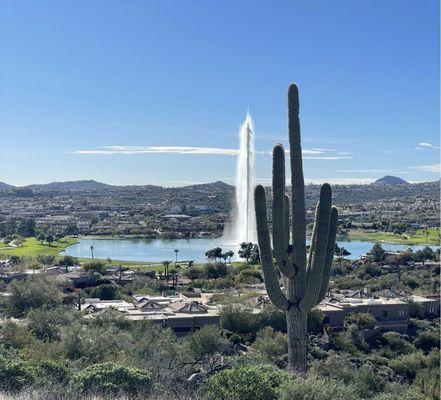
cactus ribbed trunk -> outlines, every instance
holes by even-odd
[[[302,372],[306,371],[307,367],[307,312],[299,312],[291,308],[286,312],[288,344],[288,369],[292,370],[292,372]]]
[[[262,268],[264,273],[266,289],[271,300],[278,308],[286,312],[288,339],[288,369],[297,372],[304,372],[307,368],[307,313],[324,298],[327,290],[334,251],[338,217],[337,209],[332,206],[332,191],[330,185],[326,183],[322,185],[316,211],[309,258],[306,257],[306,235],[305,196],[300,133],[298,89],[295,85],[290,85],[288,93],[288,124],[290,148],[291,174],[291,200],[285,195],[285,151],[281,143],[275,146],[273,152],[273,246],[272,250],[267,214],[265,189],[259,184],[255,190],[255,205],[258,239]],[[273,261],[273,248],[278,269],[282,275],[285,288],[281,289]],[[290,207],[292,214],[291,235],[292,241],[290,245]]]

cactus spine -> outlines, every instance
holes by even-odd
[[[334,252],[338,215],[337,209],[331,205],[332,199],[331,186],[326,183],[322,185],[316,211],[309,257],[306,257],[306,230],[304,185],[300,133],[299,110],[299,99],[297,85],[291,84],[288,91],[288,124],[290,148],[291,176],[291,200],[285,193],[285,151],[281,143],[275,146],[273,152],[273,207],[272,211],[273,221],[273,247],[277,266],[283,277],[284,291],[280,286],[273,259],[267,215],[266,197],[264,187],[259,184],[255,189],[255,204],[258,240],[266,288],[271,301],[280,309],[286,312],[288,339],[288,359],[289,369],[300,372],[307,371],[307,312],[323,300],[326,295]],[[292,243],[290,243],[290,200],[292,218],[291,231]]]

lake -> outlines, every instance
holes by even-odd
[[[101,259],[110,258],[114,260],[137,261],[156,261],[175,260],[175,249],[179,250],[178,255],[178,260],[182,261],[187,260],[194,260],[197,262],[202,262],[206,261],[205,252],[209,249],[219,246],[225,251],[232,250],[235,252],[234,261],[239,260],[237,254],[238,246],[222,243],[222,238],[184,239],[177,239],[173,240],[161,239],[134,239],[130,238],[118,239],[110,239],[82,238],[78,243],[70,246],[62,253],[76,257],[91,258],[90,246],[94,245],[94,257]],[[362,255],[366,254],[372,247],[374,243],[365,241],[338,241],[338,245],[346,248],[351,254],[350,259],[357,259]],[[383,243],[382,245],[385,250],[392,251],[400,251],[405,250],[410,247],[414,250],[422,249],[424,246],[414,246]]]

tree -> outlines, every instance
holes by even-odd
[[[100,298],[102,300],[113,300],[116,298],[118,291],[117,286],[116,286],[112,284],[102,284],[92,289],[91,294],[94,297]]]
[[[339,247],[337,243],[335,245],[335,251],[334,253],[337,258],[338,262],[339,262],[339,266],[341,266],[342,261],[351,254],[347,249],[343,247]]]
[[[57,241],[57,242],[61,240],[64,236],[64,234],[60,232],[57,232],[55,235],[55,241]]]
[[[433,250],[428,246],[427,246],[422,249],[422,253],[424,260],[434,260],[435,258],[435,254]]]
[[[45,237],[45,239],[49,246],[51,246],[54,241],[54,236],[51,234],[47,234]]]
[[[41,243],[39,244],[43,244],[44,240],[45,240],[46,236],[44,233],[40,232],[37,237],[37,240]]]
[[[370,252],[369,253],[371,257],[374,262],[379,262],[384,261],[385,257],[385,252],[380,243],[375,243]]]
[[[326,296],[335,248],[335,241],[338,222],[338,211],[332,204],[332,190],[330,184],[324,183],[320,190],[320,198],[317,205],[309,261],[306,256],[306,225],[305,192],[301,151],[298,90],[296,85],[290,85],[288,92],[288,120],[291,161],[291,200],[285,194],[285,150],[281,144],[275,146],[273,152],[273,198],[272,209],[273,231],[272,235],[274,251],[271,246],[265,189],[262,185],[257,185],[255,191],[255,203],[257,230],[261,263],[263,269],[267,291],[272,302],[280,309],[286,312],[288,341],[288,368],[295,371],[307,371],[307,313]],[[281,289],[273,261],[273,252],[276,259],[278,268],[284,276],[285,292]],[[290,220],[290,209],[293,213]],[[289,242],[290,235],[293,242]]]
[[[240,249],[238,250],[238,254],[240,258],[242,258],[246,259],[246,262],[249,263],[249,261],[252,255],[253,249],[254,246],[252,242],[243,242],[241,243],[240,244]]]
[[[259,248],[257,244],[253,244],[251,255],[249,262],[252,265],[258,264],[260,261],[260,257]]]
[[[68,267],[71,266],[78,264],[78,259],[75,258],[69,255],[66,255],[59,259],[58,264],[58,265],[66,267],[65,268],[67,273],[68,270]]]
[[[83,269],[86,271],[91,271],[96,272],[102,274],[104,273],[106,266],[103,262],[99,261],[93,261],[86,263],[83,265]]]
[[[205,253],[206,257],[210,260],[214,260],[216,263],[217,259],[218,259],[222,258],[223,254],[222,255],[222,250],[219,246],[215,248],[209,250]]]
[[[35,228],[36,224],[34,219],[30,218],[24,220],[22,220],[19,225],[17,230],[19,234],[25,237],[30,237],[35,236]]]
[[[234,251],[230,250],[224,253],[224,254],[227,258],[229,263],[231,264],[231,259],[234,255]]]

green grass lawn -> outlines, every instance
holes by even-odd
[[[52,255],[57,256],[59,252],[65,249],[68,245],[74,244],[78,242],[78,238],[67,237],[59,242],[54,241],[50,247],[47,243],[40,243],[37,239],[32,237],[33,238],[26,238],[22,245],[18,247],[8,247],[0,243],[0,252],[9,255],[15,255],[25,257],[34,257],[40,254],[48,254]]]
[[[411,236],[406,234],[400,235],[388,232],[380,232],[369,230],[350,230],[349,239],[356,240],[379,242],[386,242],[399,244],[418,245],[440,245],[440,228],[429,228],[427,231],[427,236],[424,229],[419,229]]]

